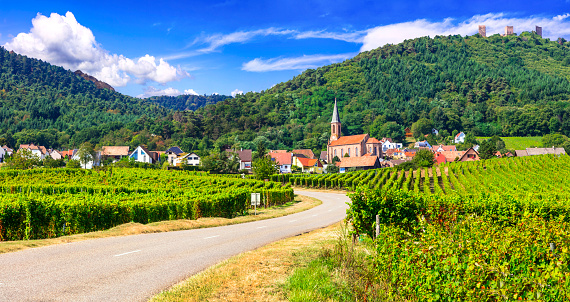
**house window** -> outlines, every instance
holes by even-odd
[[[372,147],[369,147],[369,153],[372,153]]]
[[[336,152],[337,150],[335,148],[334,153],[335,158],[337,156]]]
[[[355,148],[355,156],[359,156],[358,149],[359,148]]]
[[[376,155],[377,153],[377,147],[374,147],[374,153],[372,153]]]
[[[350,158],[351,155],[350,148],[348,148],[348,155]]]
[[[342,147],[341,150],[341,157],[344,157],[344,151]]]

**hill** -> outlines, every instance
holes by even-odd
[[[477,136],[539,136],[555,132],[570,135],[570,48],[567,42],[560,43],[526,32],[518,36],[442,36],[418,38],[364,52],[344,62],[307,70],[290,80],[258,93],[248,93],[232,98],[221,96],[196,96],[158,97],[142,100],[125,96],[107,89],[102,89],[64,69],[1,50],[0,61],[1,70],[0,87],[6,91],[0,93],[0,130],[10,131],[9,141],[43,143],[37,140],[50,136],[48,146],[76,146],[87,139],[95,144],[148,144],[151,149],[177,144],[186,150],[207,150],[215,145],[254,148],[262,140],[269,149],[294,148],[310,148],[319,152],[328,141],[332,108],[335,97],[339,102],[344,135],[367,133],[380,138],[395,124],[401,129],[423,118],[443,133],[451,134],[454,130],[467,131]]]

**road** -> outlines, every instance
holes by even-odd
[[[181,281],[223,260],[246,251],[252,250],[272,242],[333,224],[344,219],[349,199],[344,194],[302,191],[295,193],[317,198],[323,201],[322,205],[303,212],[282,217],[242,224],[211,228],[98,239],[31,249],[0,255],[0,301],[143,301]]]

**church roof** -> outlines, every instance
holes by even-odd
[[[329,146],[349,145],[352,144],[358,144],[360,143],[367,138],[368,134],[359,134],[361,135],[343,136],[342,136],[336,140],[331,142]]]
[[[339,115],[337,107],[337,102],[335,97],[335,102],[334,106],[332,119],[331,123],[340,123]]]

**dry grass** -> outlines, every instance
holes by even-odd
[[[183,230],[212,227],[236,224],[279,217],[296,213],[310,209],[321,204],[320,200],[304,196],[297,195],[294,203],[282,206],[278,206],[265,209],[263,208],[258,208],[256,217],[253,214],[254,210],[250,210],[250,215],[236,217],[232,219],[222,218],[201,218],[197,220],[183,220],[165,221],[147,224],[133,223],[123,224],[108,230],[74,235],[50,239],[0,242],[0,253],[7,253],[25,249],[86,240],[99,238],[123,236],[148,233],[154,233]]]
[[[330,248],[335,244],[339,235],[339,222],[337,224],[302,235],[282,240],[228,259],[186,280],[166,291],[152,298],[151,301],[286,301],[283,285],[294,269],[307,263],[316,257],[325,247]]]

